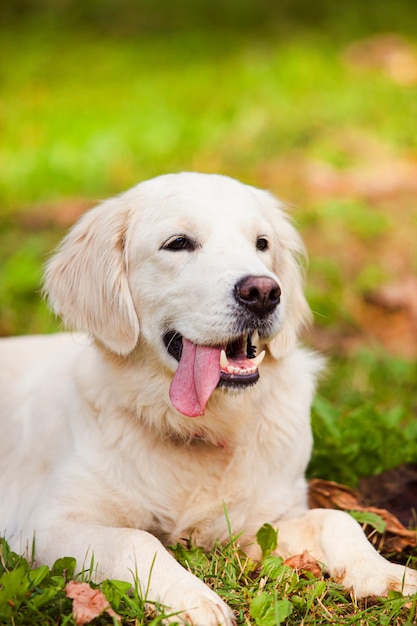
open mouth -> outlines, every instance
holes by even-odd
[[[249,333],[220,346],[203,346],[194,344],[174,331],[169,331],[164,335],[163,340],[169,354],[180,363],[171,385],[170,394],[171,400],[176,408],[182,413],[189,416],[202,415],[209,397],[216,387],[240,388],[256,384],[259,378],[258,368],[265,355],[264,350],[256,357],[256,348],[253,342],[253,334]]]
[[[256,358],[256,347],[252,343],[252,332],[246,335],[227,343],[225,347],[220,347],[220,375],[219,386],[243,386],[254,384],[259,378],[258,368],[264,357],[266,351],[262,351]],[[174,331],[169,331],[164,335],[163,340],[168,352],[180,363],[183,347],[183,337]],[[219,350],[216,346],[213,350]]]

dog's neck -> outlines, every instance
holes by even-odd
[[[122,409],[134,419],[138,419],[143,426],[160,438],[171,441],[177,445],[193,447],[206,446],[226,451],[235,449],[245,429],[244,406],[248,402],[247,392],[237,393],[216,390],[210,399],[204,415],[192,418],[182,415],[175,410],[169,399],[170,373],[162,377],[160,366],[141,360],[135,355],[131,355],[129,359],[116,356],[104,350],[101,346],[97,346],[101,359],[101,369],[105,363],[106,375],[106,385],[105,402],[108,407],[112,402],[115,410]],[[138,367],[142,378],[151,381],[142,388],[140,402],[138,404],[137,387]],[[123,406],[119,405],[118,399],[123,400]],[[152,384],[158,380],[157,388]]]
[[[169,439],[177,445],[183,445],[191,447],[206,446],[226,450],[231,448],[231,445],[226,441],[222,439],[217,441],[208,436],[202,432],[197,432],[197,431],[185,437],[180,435],[177,433],[173,433]]]

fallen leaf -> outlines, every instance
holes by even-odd
[[[81,583],[74,581],[70,581],[65,588],[66,595],[73,600],[73,616],[77,626],[83,626],[89,623],[104,612],[119,621],[121,620],[120,616],[111,608],[108,601],[103,593],[97,589],[93,589],[88,583]]]
[[[305,550],[302,554],[299,554],[292,557],[288,558],[284,561],[284,564],[292,568],[298,573],[306,572],[310,572],[315,576],[313,577],[319,578],[322,574],[322,569],[319,563],[313,558],[309,552]]]
[[[331,481],[327,481],[319,479],[313,479],[309,481],[309,504],[310,508],[317,508],[338,509],[346,511],[356,511],[372,513],[380,516],[386,525],[384,534],[379,534],[373,528],[371,533],[373,543],[376,544],[379,550],[384,553],[389,553],[394,552],[401,553],[404,549],[417,546],[417,534],[416,530],[408,530],[397,518],[397,517],[385,509],[371,506],[365,506],[362,502],[358,493],[347,487]]]

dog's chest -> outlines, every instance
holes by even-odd
[[[139,527],[146,523],[153,532],[171,535],[177,535],[224,514],[224,506],[235,501],[239,496],[250,499],[251,486],[241,484],[243,475],[242,464],[245,464],[244,454],[229,448],[220,448],[204,444],[198,440],[188,445],[171,442],[144,447],[134,461],[126,464],[126,456],[120,460],[125,466],[122,472],[119,465],[112,491],[121,501],[118,508],[129,516],[129,525]],[[124,477],[120,483],[120,476]]]

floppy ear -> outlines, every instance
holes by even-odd
[[[54,312],[62,318],[64,323],[71,328],[88,332],[114,353],[126,355],[134,349],[139,335],[139,323],[128,284],[125,249],[124,245],[130,210],[122,206],[119,199],[111,199],[86,213],[76,224],[62,242],[57,251],[47,265],[44,280],[44,291]]]
[[[282,292],[285,299],[284,322],[282,329],[279,333],[269,344],[269,349],[272,355],[278,359],[291,351],[295,345],[302,329],[311,323],[312,315],[304,294],[304,269],[306,264],[307,254],[302,240],[289,218],[276,201],[274,201],[273,225],[277,242],[274,263],[274,271],[280,280]]]

